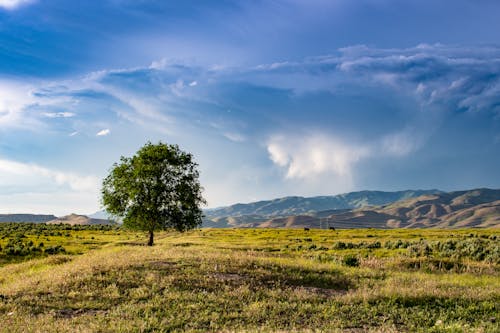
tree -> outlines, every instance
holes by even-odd
[[[191,154],[181,151],[177,145],[171,145],[162,143],[154,144],[148,142],[132,158],[121,157],[120,162],[114,164],[108,176],[104,179],[102,189],[102,203],[107,212],[122,219],[124,226],[132,229],[147,231],[149,235],[148,245],[153,246],[154,231],[172,228],[182,232],[201,225],[202,213],[200,206],[206,203],[201,194],[202,188],[199,182],[199,172]]]

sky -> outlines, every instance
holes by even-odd
[[[440,189],[448,191],[481,187],[500,188],[500,6],[499,0],[243,0],[198,1],[128,0],[71,1],[59,0],[0,0],[0,213],[90,214],[101,209],[100,190],[102,180],[121,156],[131,156],[148,141],[177,144],[195,156],[208,207],[294,195],[306,196],[331,195],[360,190]]]

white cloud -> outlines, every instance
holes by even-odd
[[[392,87],[400,92],[412,91],[416,93],[423,105],[439,105],[441,109],[447,109],[453,112],[457,109],[499,113],[498,104],[500,100],[496,87],[500,86],[500,47],[477,47],[473,48],[450,46],[437,44],[435,45],[420,45],[414,48],[402,49],[374,49],[365,47],[353,48],[356,52],[351,52],[349,48],[341,49],[342,57],[331,57],[331,61],[338,62],[337,69],[350,77],[357,77],[367,82],[382,83]]]
[[[95,135],[98,136],[106,136],[110,134],[110,129],[104,129],[100,131]]]
[[[356,166],[370,158],[397,158],[407,156],[415,152],[423,146],[428,138],[428,133],[409,126],[402,129],[362,142],[356,142],[324,133],[298,133],[294,135],[278,135],[271,138],[267,144],[267,151],[272,162],[285,170],[285,179],[292,180],[314,181],[318,183],[317,179],[322,179],[327,184],[341,187],[346,191],[351,190],[356,179]]]
[[[286,178],[292,179],[295,178],[303,179],[315,177],[319,175],[332,174],[339,177],[344,177],[351,178],[352,174],[352,169],[357,162],[371,154],[371,148],[367,146],[349,143],[343,141],[337,138],[330,136],[318,134],[313,134],[300,137],[296,136],[292,137],[279,136],[271,139],[267,146],[268,152],[272,161],[279,166],[287,169]]]
[[[33,103],[34,99],[31,95],[31,87],[13,82],[0,81],[0,126],[4,127],[13,126],[27,126],[27,119],[23,119],[22,114],[26,107]]]
[[[17,8],[23,5],[31,4],[32,3],[36,1],[34,0],[0,0],[0,7],[10,10],[16,9]]]
[[[69,172],[64,172],[50,169],[33,164],[28,164],[4,159],[0,159],[0,183],[4,187],[14,187],[28,185],[34,188],[38,186],[57,186],[55,187],[66,186],[74,191],[93,192],[99,187],[98,177],[93,176],[82,176]]]
[[[69,112],[44,112],[46,113],[42,113],[42,115],[48,118],[70,118],[75,116],[75,113]]]
[[[268,142],[267,148],[270,158],[274,163],[281,167],[287,167],[290,163],[291,158],[289,153],[287,149],[284,148],[281,144],[277,142],[272,142],[277,140],[274,140],[269,143]]]
[[[246,141],[246,138],[242,134],[234,132],[225,132],[227,133],[223,133],[223,136],[227,138],[229,140],[237,143]]]

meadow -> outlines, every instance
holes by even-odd
[[[433,229],[389,230],[362,229],[348,230],[256,229],[200,229],[184,233],[158,232],[154,247],[145,247],[146,235],[113,227],[83,227],[7,224],[0,224],[0,332],[163,332],[180,331],[203,332],[345,331],[350,332],[500,332],[500,232],[496,229],[440,230]]]

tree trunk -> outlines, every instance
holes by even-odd
[[[149,240],[147,244],[148,246],[152,246],[153,245],[154,235],[153,231],[149,231]]]

